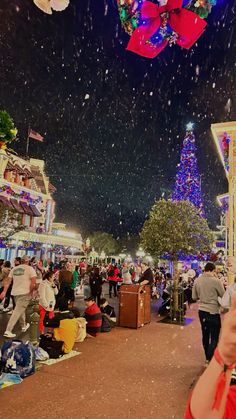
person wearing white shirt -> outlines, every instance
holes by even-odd
[[[49,271],[44,275],[43,279],[44,280],[40,283],[38,293],[39,291],[39,312],[40,316],[39,325],[39,330],[42,335],[44,332],[44,324],[43,324],[46,313],[49,312],[49,317],[52,317],[56,301],[55,297],[58,293],[58,289],[54,283],[54,273]]]
[[[15,299],[16,305],[9,320],[4,336],[8,338],[13,338],[17,335],[11,332],[19,320],[23,333],[27,331],[30,325],[26,321],[26,310],[29,304],[31,297],[36,285],[37,276],[35,271],[29,264],[30,258],[26,255],[22,257],[22,264],[13,268],[10,272],[3,290],[0,296],[0,300],[4,298],[9,287],[12,282],[12,288],[11,295],[13,295]]]

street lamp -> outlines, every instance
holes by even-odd
[[[100,255],[100,257],[103,261],[106,257],[106,255],[104,251],[102,251]]]
[[[143,247],[139,247],[138,252],[137,250],[136,254],[138,258],[143,258],[145,255],[145,253],[143,249],[141,248]]]

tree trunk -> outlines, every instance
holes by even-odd
[[[177,264],[178,262],[177,260],[173,260],[173,280],[174,284],[173,299],[173,315],[174,319],[178,319],[179,315],[179,305],[178,290],[179,276],[177,268]]]

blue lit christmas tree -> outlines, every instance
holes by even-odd
[[[202,199],[201,186],[201,181],[198,169],[196,154],[196,150],[195,137],[193,131],[193,124],[189,123],[186,128],[186,135],[183,142],[183,146],[181,154],[181,159],[178,165],[178,170],[176,175],[175,188],[173,193],[172,198],[175,201],[185,200],[189,201],[197,207],[201,216],[205,216]]]

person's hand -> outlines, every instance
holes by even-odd
[[[5,297],[6,293],[7,292],[3,291],[2,292],[0,295],[0,300],[3,300]]]
[[[221,335],[220,340],[218,345],[218,349],[222,359],[225,364],[228,365],[236,363],[236,295],[234,295],[232,299],[232,305],[230,311],[225,315],[223,323]]]

